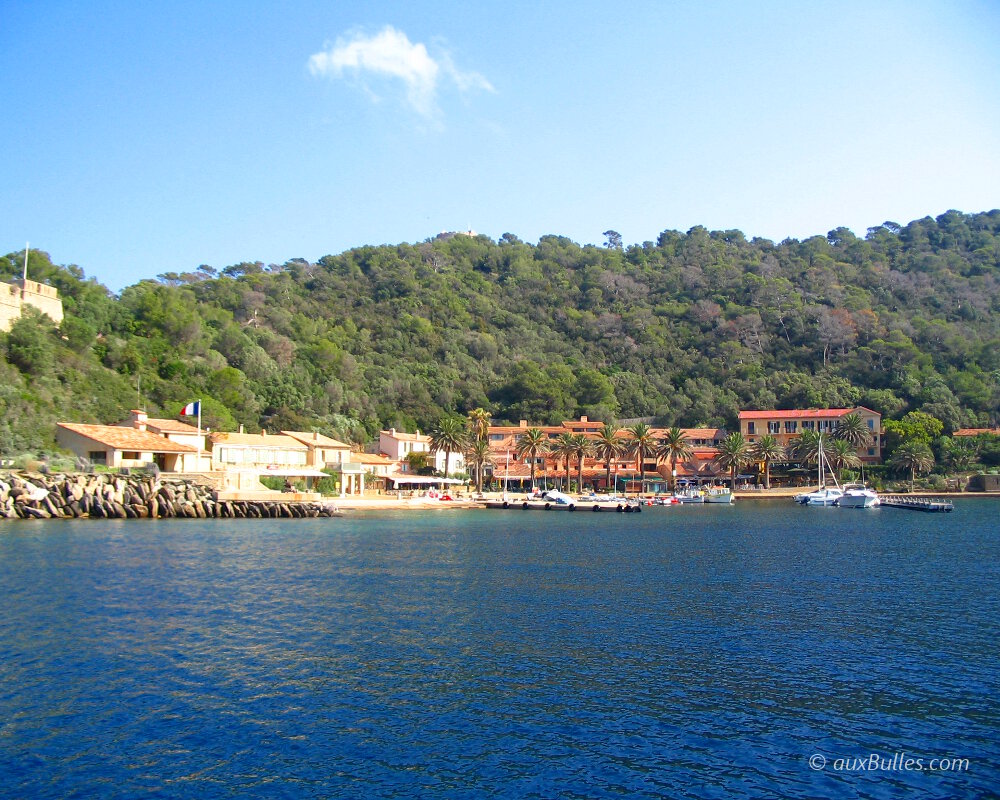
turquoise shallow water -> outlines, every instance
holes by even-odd
[[[1000,644],[1000,504],[970,500],[949,515],[812,508],[772,502],[648,510],[638,515],[510,511],[389,513],[331,520],[18,522],[0,525],[0,795],[14,797],[763,797],[988,797],[1000,788]],[[926,762],[939,757],[968,759],[967,769],[930,772]],[[924,770],[901,768],[907,758],[921,758]]]

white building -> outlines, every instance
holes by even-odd
[[[429,465],[442,474],[445,472],[445,451],[431,451],[431,437],[420,432],[412,433],[403,432],[393,429],[380,431],[379,450],[385,456],[398,464],[397,471],[402,474],[409,471],[407,456],[411,453],[427,453]],[[452,451],[448,460],[448,474],[465,472],[465,453],[458,451]]]

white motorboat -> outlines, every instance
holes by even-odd
[[[845,493],[840,488],[832,487],[826,487],[811,493],[807,497],[805,504],[813,506],[832,506],[837,504]]]
[[[675,490],[673,497],[674,502],[683,504],[688,503],[705,503],[705,495],[695,486]]]
[[[845,484],[843,488],[843,495],[837,502],[837,506],[848,508],[870,508],[879,506],[881,502],[879,495],[876,491],[867,487],[862,483],[856,483],[852,484]]]
[[[706,503],[728,504],[732,504],[735,498],[733,493],[728,487],[720,486],[712,486],[705,489],[704,499]]]

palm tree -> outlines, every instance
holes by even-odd
[[[611,487],[611,462],[621,457],[625,451],[625,446],[618,436],[620,428],[612,424],[605,423],[593,441],[594,455],[604,463],[606,470],[606,486]]]
[[[827,459],[836,472],[848,467],[856,467],[861,465],[861,460],[856,451],[856,447],[846,439],[835,438],[824,448]]]
[[[838,423],[834,434],[835,438],[849,442],[856,449],[869,444],[871,440],[871,433],[861,415],[856,412],[852,412],[842,417]]]
[[[467,412],[467,423],[471,436],[477,440],[487,440],[489,433],[489,428],[491,420],[490,413],[485,409],[478,407]]]
[[[565,459],[565,479],[563,490],[567,492],[569,488],[570,470],[570,461],[575,452],[575,444],[573,434],[565,432],[558,435],[553,446],[549,451],[559,459]]]
[[[765,489],[770,489],[770,464],[774,461],[779,461],[785,458],[785,449],[772,434],[764,434],[751,446],[750,453],[753,459],[764,464]]]
[[[812,464],[818,461],[820,452],[823,448],[822,437],[818,432],[810,430],[803,430],[790,444],[790,454],[801,463]]]
[[[669,487],[672,492],[675,487],[675,467],[677,460],[687,460],[693,455],[693,450],[688,442],[686,434],[678,427],[674,426],[666,430],[655,453],[657,459],[664,458],[668,460],[670,470]]]
[[[436,451],[445,450],[445,461],[444,476],[448,477],[450,464],[450,456],[453,451],[464,451],[467,439],[464,422],[461,418],[454,416],[444,416],[439,422],[438,426],[430,435],[431,448]]]
[[[913,492],[915,473],[928,471],[934,466],[934,459],[931,449],[925,442],[912,441],[905,441],[897,447],[890,459],[890,464],[898,469],[908,469],[910,473],[910,491]]]
[[[485,466],[493,463],[492,454],[487,439],[475,438],[469,443],[466,455],[468,462],[474,466],[476,473],[477,492],[482,494],[483,486],[483,471]]]
[[[589,456],[593,453],[594,447],[592,440],[582,433],[573,434],[573,455],[577,458],[578,470],[578,480],[577,491],[582,494],[583,490],[583,471],[585,458]]]
[[[735,482],[737,471],[749,462],[750,456],[749,447],[741,432],[732,432],[722,442],[715,460],[722,467],[730,470],[731,491],[735,491]]]
[[[636,457],[640,475],[640,494],[644,489],[644,467],[646,457],[656,451],[656,441],[652,434],[652,429],[646,423],[636,423],[626,429],[632,439],[628,444],[628,452]]]
[[[530,460],[530,471],[531,489],[534,490],[535,484],[536,461],[539,456],[544,456],[548,451],[548,442],[546,434],[540,428],[535,427],[526,429],[516,445],[515,454],[518,459],[522,459],[526,457]]]

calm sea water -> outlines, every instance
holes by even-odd
[[[950,515],[810,508],[782,502],[652,509],[638,515],[508,511],[393,513],[314,521],[90,521],[0,524],[0,795],[7,797],[518,797],[988,797],[1000,791],[1000,503],[969,500]],[[956,769],[930,772],[930,759],[968,759]]]

